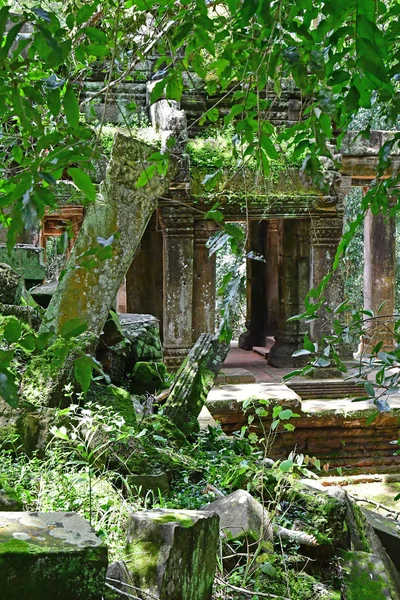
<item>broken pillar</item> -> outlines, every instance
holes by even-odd
[[[219,337],[208,334],[202,334],[182,364],[176,375],[172,388],[164,407],[164,414],[186,435],[190,435],[199,430],[198,417],[217,376],[228,353],[229,343],[220,342]]]
[[[163,341],[165,362],[171,368],[178,368],[192,347],[193,307],[193,281],[194,259],[194,220],[193,211],[186,207],[165,207],[160,210],[163,235],[164,261],[163,259],[164,277],[163,322]]]
[[[288,319],[300,313],[302,309],[303,300],[308,290],[309,282],[309,221],[297,219],[283,219],[279,229],[280,238],[279,245],[278,269],[279,277],[279,312],[277,323],[276,341],[270,351],[267,363],[278,368],[299,366],[305,359],[293,357],[293,353],[303,345],[304,333],[304,323],[297,320],[287,322]]]
[[[68,512],[64,513],[20,512],[0,512],[0,564],[1,598],[9,600],[51,600],[56,598],[60,600],[101,600],[104,592],[107,567],[107,548],[87,522],[76,513]]]
[[[246,285],[246,297],[247,301],[246,314],[246,331],[239,336],[239,348],[246,350],[251,350],[255,346],[264,346],[266,334],[266,303],[265,274],[264,249],[265,229],[266,225],[265,221],[249,221],[248,226],[248,236],[247,253],[252,253],[263,259],[247,258]]]
[[[134,586],[161,600],[211,600],[219,538],[219,517],[212,512],[159,509],[134,513],[129,518],[125,562]]]
[[[194,229],[194,251],[193,284],[193,342],[196,342],[202,333],[206,333],[215,334],[215,329],[216,269],[216,259],[215,254],[210,257],[208,249],[206,245],[210,237],[216,230],[216,225],[214,221],[210,220],[195,220]]]
[[[46,327],[58,334],[64,323],[73,319],[79,319],[87,323],[88,330],[99,335],[101,332],[119,288],[131,263],[149,221],[156,207],[158,197],[162,195],[168,187],[169,178],[157,174],[143,187],[135,188],[140,174],[151,164],[148,159],[155,150],[148,145],[122,133],[117,132],[105,180],[101,185],[95,202],[89,208],[67,265],[65,274],[59,284],[46,312]],[[101,254],[107,256],[102,261]],[[107,249],[111,248],[109,257]]]
[[[364,309],[372,312],[377,318],[365,317],[364,352],[369,353],[377,343],[383,342],[382,351],[390,351],[394,349],[395,303],[396,251],[396,219],[383,214],[374,215],[369,209],[364,219]]]

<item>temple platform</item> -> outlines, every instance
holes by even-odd
[[[250,414],[255,416],[250,428],[262,437],[270,430],[272,423],[272,407],[278,404],[285,408],[290,408],[297,416],[287,421],[295,427],[294,432],[284,429],[284,420],[273,433],[269,456],[274,459],[286,458],[291,451],[318,459],[327,473],[332,473],[339,467],[346,472],[400,472],[400,456],[395,456],[400,436],[400,394],[393,395],[390,400],[391,412],[379,412],[371,401],[353,401],[354,397],[363,395],[363,391],[347,387],[348,396],[342,397],[319,397],[319,392],[324,396],[335,381],[340,385],[340,380],[315,380],[303,378],[304,385],[303,390],[282,382],[282,378],[291,369],[277,369],[268,365],[260,354],[232,348],[224,365],[225,373],[231,369],[244,369],[255,378],[251,383],[229,383],[223,382],[213,388],[208,396],[207,403],[199,418],[201,427],[212,426],[219,422],[224,432],[229,435],[247,425]],[[268,415],[261,418],[255,413],[260,399],[269,401]],[[243,411],[243,403],[250,398],[253,402]]]

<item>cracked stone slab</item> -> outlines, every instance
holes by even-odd
[[[61,600],[101,600],[103,593],[108,560],[107,548],[88,523],[76,513],[70,512],[0,512],[0,576],[2,596],[8,600],[20,600],[29,596],[29,600],[50,600],[54,598]]]

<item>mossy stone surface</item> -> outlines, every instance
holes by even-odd
[[[131,381],[132,390],[136,394],[142,394],[146,392],[153,393],[157,390],[167,389],[165,388],[169,386],[166,384],[167,370],[165,364],[161,362],[146,362],[140,361],[135,364],[132,374]]]
[[[120,414],[124,419],[126,424],[132,426],[136,425],[136,415],[131,395],[128,391],[120,387],[113,385],[103,385],[96,382],[92,382],[91,386],[86,395],[86,400],[111,408]]]
[[[341,564],[344,574],[344,580],[345,596],[346,600],[398,600],[399,596],[394,586],[390,576],[381,558],[374,554],[359,551],[357,552],[342,552],[340,557],[344,560]]]
[[[135,585],[163,600],[211,600],[219,536],[219,520],[216,514],[202,511],[172,510],[160,509],[132,514],[128,526],[128,535],[126,549],[126,563]]]
[[[1,597],[10,600],[20,600],[26,598],[34,600],[101,600],[103,594],[107,562],[107,549],[88,524],[77,513],[38,513],[0,512],[0,567]]]

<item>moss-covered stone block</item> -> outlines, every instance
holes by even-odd
[[[20,305],[23,287],[23,278],[7,264],[0,262],[0,302],[5,304]]]
[[[135,586],[163,600],[211,600],[219,536],[219,519],[216,514],[202,511],[172,510],[161,509],[131,514],[129,523],[126,550],[126,564]]]
[[[161,362],[146,362],[140,361],[135,364],[132,374],[131,383],[133,392],[137,394],[142,394],[146,392],[153,393],[157,390],[167,389],[168,385],[166,382],[167,374],[167,370],[165,364]]]
[[[162,346],[160,337],[159,324],[158,320],[154,316],[147,314],[120,314],[121,329],[124,335],[131,343],[131,347],[130,358],[132,365],[139,361],[161,361],[163,357]]]
[[[124,419],[126,424],[132,426],[136,425],[136,414],[131,394],[126,390],[120,387],[113,385],[103,385],[96,382],[92,382],[91,386],[86,395],[86,400],[111,408],[120,414]]]
[[[75,391],[79,391],[75,378],[74,369],[75,360],[83,354],[93,354],[98,340],[95,334],[87,332],[71,339],[58,338],[39,355],[35,356],[29,363],[22,380],[21,393],[23,399],[37,406],[58,407],[68,406],[71,402],[70,398],[65,394],[65,384],[74,384]]]
[[[10,255],[4,244],[0,244],[0,261],[9,265],[24,279],[27,286],[28,287],[44,280],[46,276],[46,269],[44,257],[45,249],[36,246],[27,244],[14,246]]]
[[[396,583],[388,571],[384,562],[379,555],[359,551],[355,552],[342,552],[341,555],[342,560],[341,565],[343,571],[344,597],[348,600],[398,600],[400,591]]]
[[[86,521],[75,513],[42,513],[0,512],[0,567],[1,597],[8,600],[20,600],[27,598],[35,600],[101,600],[103,593],[108,560],[106,547]]]

